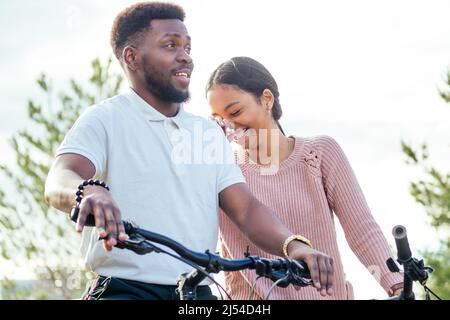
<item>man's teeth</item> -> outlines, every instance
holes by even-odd
[[[187,78],[189,77],[187,73],[179,72],[174,75],[179,76],[183,76]]]

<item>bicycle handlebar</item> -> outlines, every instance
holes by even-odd
[[[406,228],[402,225],[398,225],[393,228],[393,229],[392,233],[395,239],[397,250],[398,259],[403,262],[405,262],[409,260],[412,256],[407,236]]]
[[[127,221],[123,221],[126,233],[129,235],[137,234],[149,241],[155,242],[170,248],[184,258],[197,264],[203,267],[206,267],[213,264],[213,266],[222,267],[226,271],[236,271],[248,268],[254,264],[249,259],[233,260],[229,260],[218,257],[210,253],[203,253],[192,251],[176,241],[166,236],[140,228]]]
[[[402,225],[398,225],[393,228],[392,233],[394,237],[397,249],[398,262],[404,266],[404,271],[405,273],[404,278],[403,289],[400,295],[400,299],[405,300],[414,300],[415,296],[413,292],[413,282],[411,278],[407,275],[409,263],[411,260],[412,256],[407,236],[406,228]]]
[[[131,239],[123,241],[118,240],[116,247],[123,249],[128,249],[140,254],[146,254],[159,249],[145,241],[154,242],[165,246],[173,250],[181,257],[202,267],[206,268],[206,271],[216,273],[222,271],[236,271],[248,269],[254,269],[259,276],[263,276],[271,279],[274,281],[285,279],[277,284],[278,286],[285,287],[291,284],[298,286],[307,286],[312,284],[310,277],[309,270],[305,262],[293,260],[285,258],[275,259],[262,258],[258,256],[249,256],[243,259],[226,259],[207,251],[203,253],[191,250],[174,240],[166,236],[140,228],[131,222],[127,221],[122,221],[126,232]],[[91,213],[86,220],[85,226],[95,227],[95,218]],[[70,217],[72,221],[76,222],[78,217],[79,210],[73,210]]]
[[[432,293],[436,298],[441,299],[425,285],[429,276],[433,272],[433,268],[425,265],[423,260],[419,260],[413,257],[412,256],[407,236],[406,227],[399,225],[394,227],[392,232],[396,242],[398,262],[403,265],[404,273],[403,291],[400,295],[400,300],[414,300],[415,296],[413,290],[413,282],[418,281],[425,289],[427,298],[425,299],[429,301],[429,293]]]
[[[174,240],[166,236],[140,228],[131,222],[123,221],[126,233],[129,235],[130,239],[123,241],[118,241],[116,247],[122,249],[128,249],[133,251],[138,254],[146,254],[154,251],[159,252],[163,251],[149,242],[154,242],[163,245],[171,249],[181,257],[197,265],[205,268],[205,273],[217,273],[221,271],[236,271],[248,269],[254,269],[259,276],[270,278],[277,285],[281,287],[286,287],[290,284],[304,287],[312,284],[311,279],[307,265],[302,261],[298,261],[285,258],[275,259],[262,258],[258,256],[248,256],[246,253],[246,258],[242,259],[226,259],[207,251],[203,253],[191,250]],[[433,269],[424,265],[423,260],[418,260],[412,257],[407,236],[406,227],[399,225],[394,227],[392,232],[395,239],[397,249],[398,261],[404,268],[404,287],[402,293],[398,296],[390,298],[390,300],[414,300],[415,298],[412,287],[414,281],[419,281],[424,287],[429,273],[433,272]],[[95,217],[91,214],[86,219],[85,226],[95,227]],[[71,220],[76,222],[78,218],[79,208],[75,207],[72,211],[70,215]],[[400,270],[392,271],[397,272]]]

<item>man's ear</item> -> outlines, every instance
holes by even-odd
[[[135,71],[139,69],[139,54],[136,48],[132,46],[127,46],[123,49],[122,54],[122,58],[123,62],[127,67],[130,71]]]
[[[264,90],[261,96],[261,102],[263,106],[268,113],[271,113],[272,108],[274,104],[274,100],[275,100],[273,93],[268,89],[264,89]]]

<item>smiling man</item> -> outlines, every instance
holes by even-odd
[[[45,197],[49,204],[62,211],[70,212],[74,206],[79,212],[76,230],[82,233],[82,252],[87,268],[98,274],[85,295],[85,299],[176,299],[176,279],[179,274],[189,271],[190,267],[163,254],[137,255],[131,251],[114,248],[118,240],[127,239],[121,219],[131,219],[142,227],[168,236],[196,251],[215,250],[218,236],[218,212],[219,206],[253,243],[265,251],[281,256],[287,253],[290,258],[306,260],[316,287],[323,294],[332,294],[333,270],[331,258],[311,248],[306,239],[294,236],[276,217],[272,211],[254,198],[249,191],[239,167],[235,166],[231,148],[218,125],[184,111],[182,104],[189,99],[189,86],[193,63],[190,55],[191,40],[183,21],[185,15],[183,9],[176,5],[164,3],[147,2],[137,4],[123,10],[114,21],[111,36],[112,48],[122,67],[130,84],[129,92],[108,99],[86,109],[74,125],[57,151],[56,157],[46,181]],[[177,147],[173,137],[182,131],[194,136],[199,123],[207,130],[215,132],[225,159],[214,163],[181,164],[173,160],[173,150]],[[214,299],[206,282],[197,291],[199,299]],[[90,212],[95,216],[95,228],[83,227]],[[98,237],[107,238],[100,243]]]

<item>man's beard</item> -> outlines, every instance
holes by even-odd
[[[169,80],[163,82],[163,77],[161,73],[158,72],[149,64],[144,61],[145,70],[145,80],[147,89],[152,93],[158,98],[166,102],[179,103],[188,101],[190,97],[189,91],[182,91],[178,90],[171,84]]]

